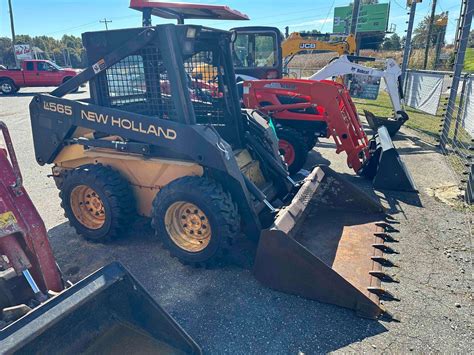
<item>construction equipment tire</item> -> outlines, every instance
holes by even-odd
[[[277,136],[279,140],[279,148],[280,152],[284,155],[286,164],[287,163],[289,172],[291,175],[295,174],[302,169],[307,160],[308,152],[308,144],[304,136],[293,128],[279,126],[277,129]]]
[[[305,134],[305,139],[307,146],[308,153],[309,152],[311,152],[318,141],[318,137],[316,136],[314,132],[309,132]]]
[[[182,263],[198,267],[209,267],[222,261],[224,256],[240,232],[240,216],[236,205],[233,201],[230,193],[226,192],[220,184],[211,179],[203,177],[183,177],[172,182],[163,188],[154,199],[152,213],[152,224],[157,236],[172,256],[178,258]]]
[[[65,215],[78,234],[93,242],[106,242],[117,238],[125,233],[135,215],[136,204],[130,184],[116,171],[102,165],[86,165],[64,173],[60,186],[61,207],[65,210]]]

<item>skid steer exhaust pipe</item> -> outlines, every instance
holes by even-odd
[[[62,354],[66,353],[105,354],[125,353],[136,354],[201,354],[200,348],[170,316],[161,308],[123,266],[117,263],[113,263],[94,273],[38,307],[22,318],[0,331],[0,354],[20,353],[31,354]]]
[[[386,224],[384,210],[379,203],[340,177],[328,167],[320,167],[313,170],[289,205],[278,213],[273,225],[261,233],[254,268],[255,277],[263,284],[273,289],[311,299],[352,309],[360,316],[375,319],[386,313],[380,306],[379,299],[394,299],[381,286],[382,280],[392,279],[383,271],[383,265],[390,261],[384,257],[384,242],[391,240],[386,231],[392,230]]]

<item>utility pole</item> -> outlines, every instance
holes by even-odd
[[[432,8],[431,15],[429,23],[428,31],[426,40],[424,58],[424,62],[423,69],[425,69],[426,71],[428,61],[429,49],[431,43],[431,39],[434,21],[435,13],[436,12],[437,0],[432,0]]]
[[[112,23],[112,20],[107,20],[105,17],[104,19],[99,21],[100,23],[104,23],[105,25],[106,30],[108,30],[108,23]]]
[[[357,45],[356,51],[356,55],[359,55],[360,41],[361,40],[360,36],[357,32],[357,26],[359,17],[360,7],[360,0],[354,0],[353,5],[353,9],[351,21],[350,34],[352,34],[355,36]]]
[[[407,2],[407,5],[410,4],[410,9],[407,32],[405,39],[405,42],[402,66],[402,87],[403,89],[406,79],[406,74],[409,62],[412,46],[411,39],[414,25],[414,21],[416,10],[418,0],[412,0]]]
[[[13,53],[15,60],[16,67],[18,68],[19,66],[18,60],[15,52],[15,48],[16,38],[14,24],[14,18],[11,0],[8,0],[9,9],[10,19],[11,28],[12,38],[12,43]]]

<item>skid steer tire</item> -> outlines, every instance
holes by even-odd
[[[236,205],[232,200],[231,195],[218,183],[208,178],[198,177],[183,177],[172,182],[163,188],[154,199],[152,213],[152,225],[156,232],[156,236],[162,241],[164,248],[168,249],[171,255],[184,264],[196,267],[211,267],[221,262],[240,232],[240,217]]]
[[[278,127],[276,132],[279,140],[279,148],[280,152],[284,155],[286,164],[288,165],[288,170],[291,175],[295,174],[302,169],[307,160],[308,154],[308,145],[307,141],[304,136],[293,128],[285,127]]]
[[[124,234],[135,216],[136,204],[130,184],[117,172],[100,164],[96,165],[86,165],[64,173],[60,186],[61,205],[71,225],[79,235],[90,241],[104,243],[115,239]]]

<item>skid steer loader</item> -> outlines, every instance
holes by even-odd
[[[393,297],[381,287],[381,282],[390,279],[383,269],[390,264],[383,253],[394,251],[384,242],[391,242],[391,228],[381,205],[325,167],[314,168],[306,179],[297,183],[290,178],[285,164],[279,153],[277,140],[266,120],[254,110],[241,110],[232,59],[230,32],[194,25],[161,25],[153,27],[84,33],[83,40],[90,66],[80,74],[49,94],[37,94],[30,103],[30,111],[36,159],[39,164],[53,164],[52,173],[58,187],[66,215],[76,231],[88,240],[102,242],[122,236],[136,214],[150,217],[157,236],[171,255],[192,266],[212,266],[224,261],[232,245],[241,234],[258,241],[254,271],[257,280],[274,289],[353,309],[362,316],[376,318],[385,313],[378,299]],[[192,82],[190,76],[195,63],[205,61],[218,69],[213,84],[220,91],[211,96]],[[90,85],[91,99],[76,102],[62,97],[87,80]]]
[[[111,264],[71,286],[63,280],[49,243],[45,226],[22,184],[22,177],[7,127],[0,120],[0,130],[3,134],[6,150],[0,147],[0,354],[37,354],[96,353],[106,354],[121,353],[133,353],[200,354],[201,350],[196,344],[164,310],[150,297],[142,286],[118,263]]]

